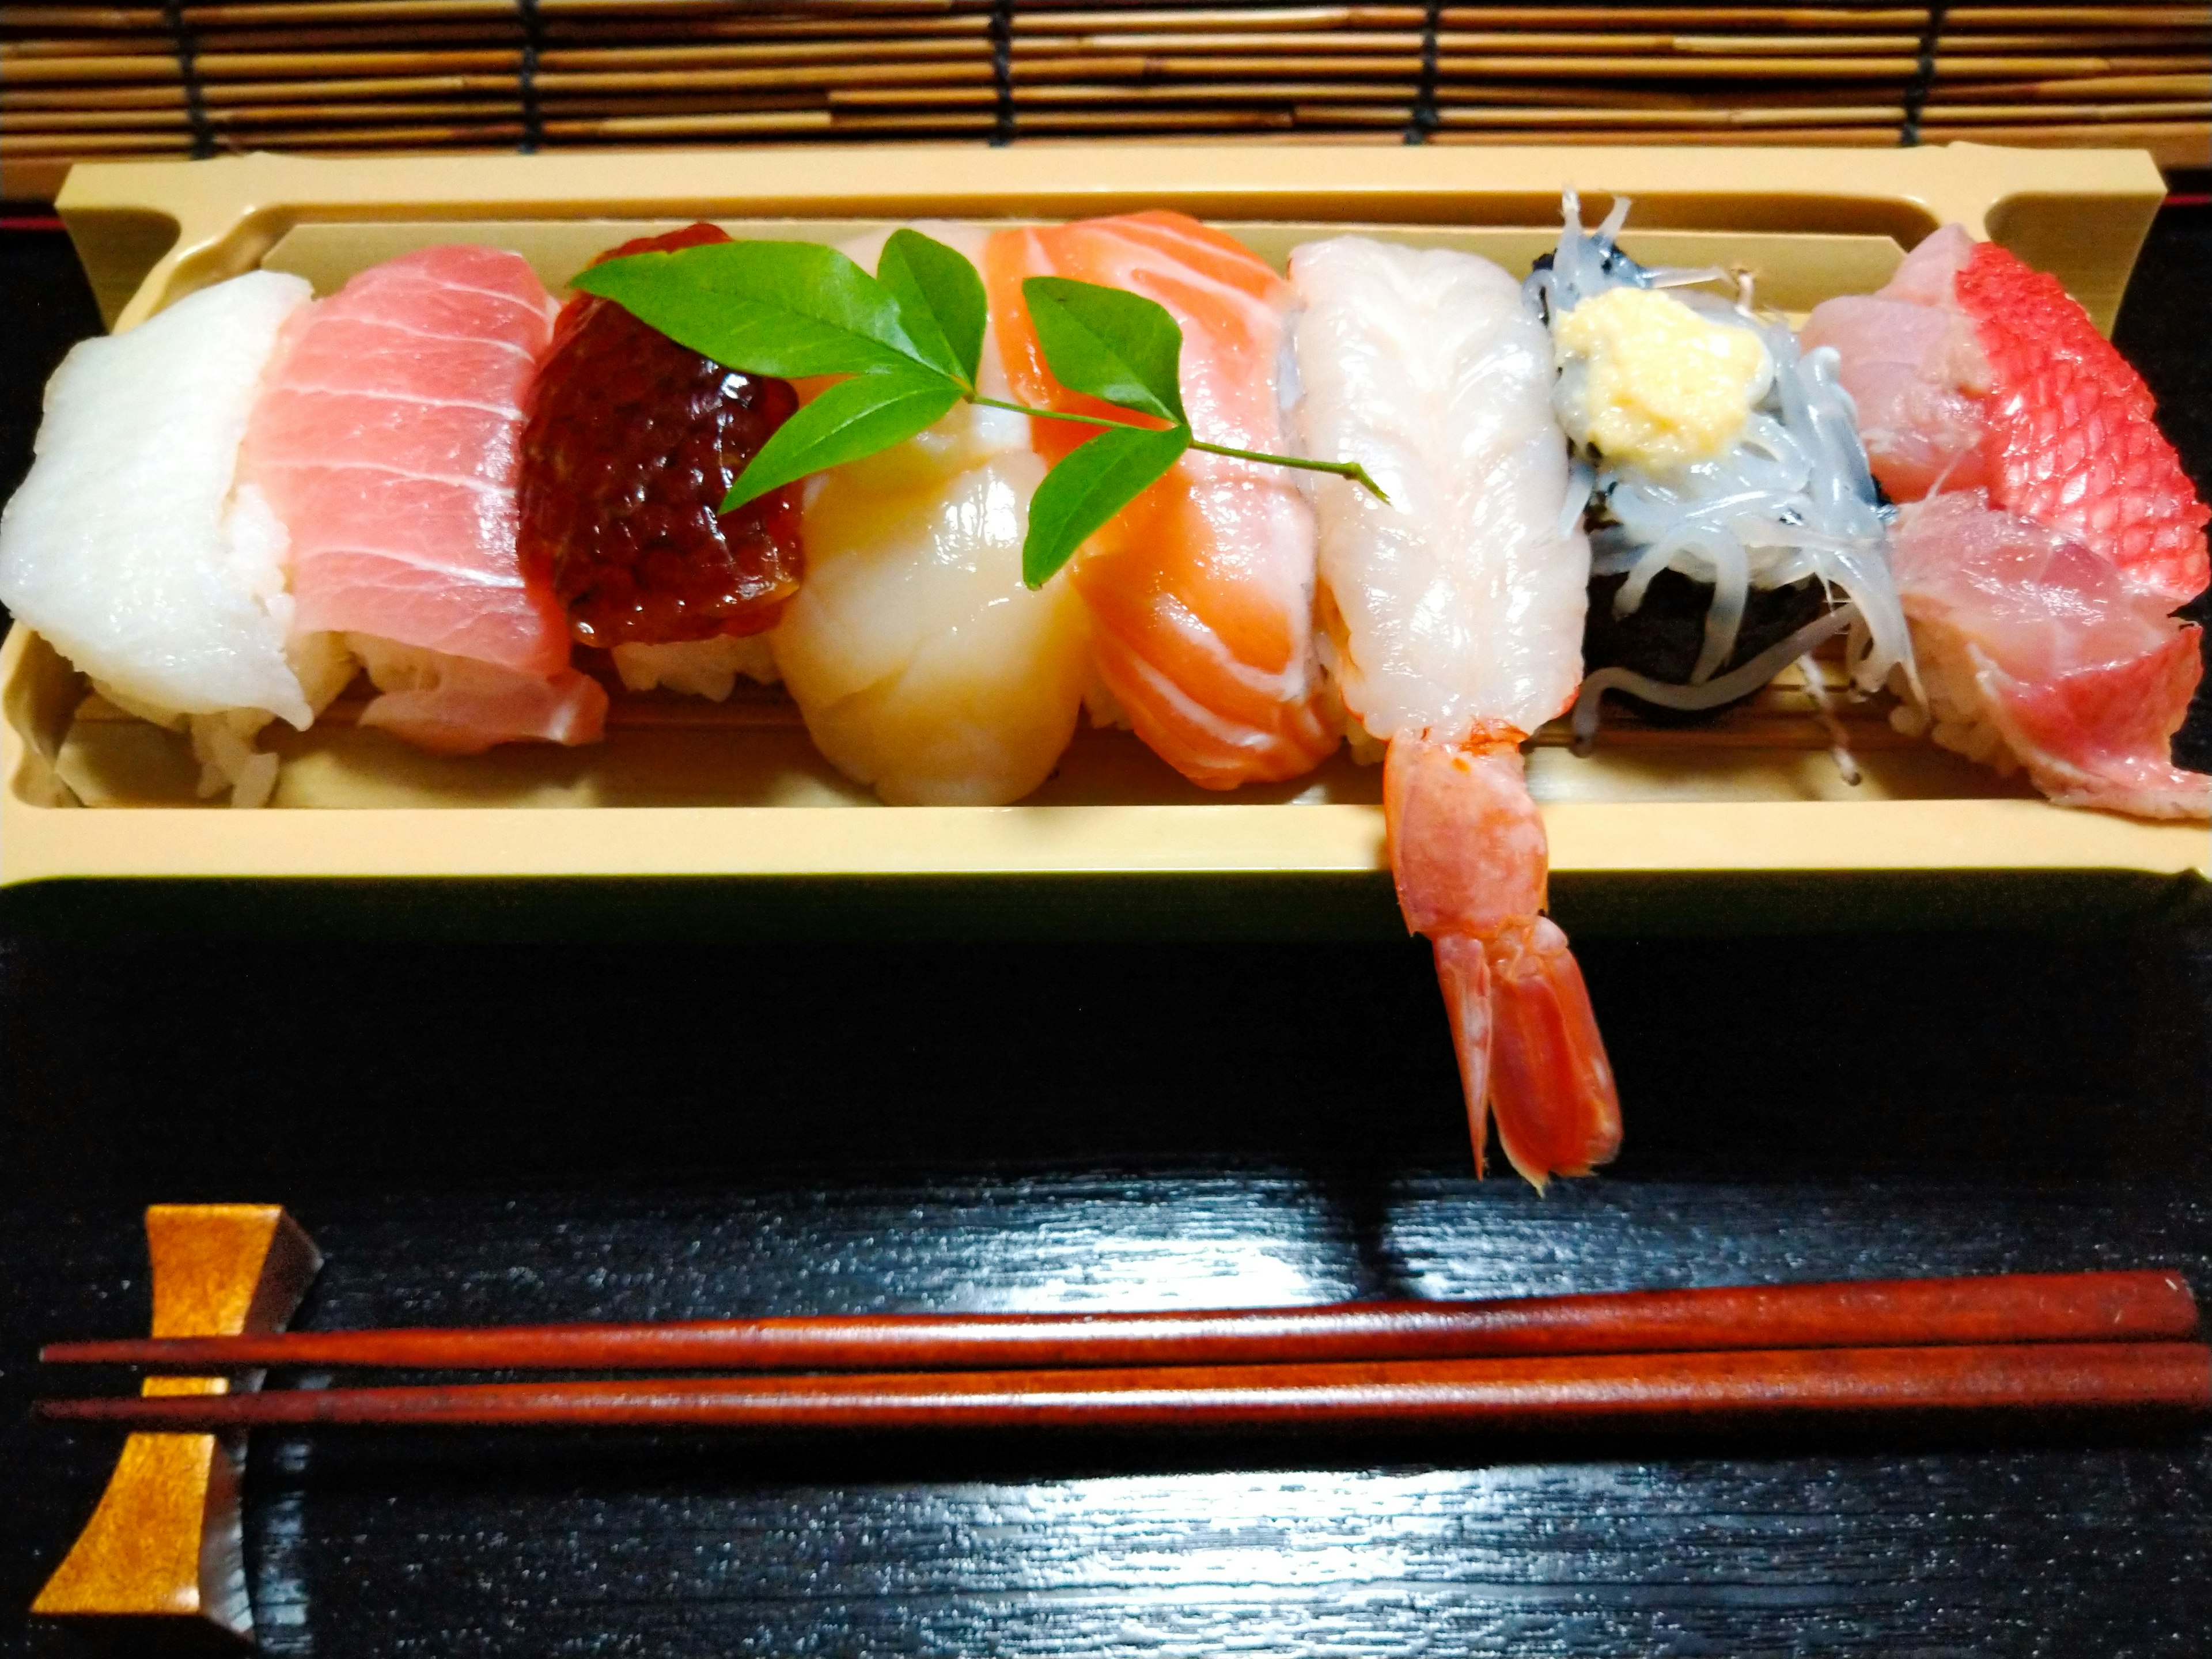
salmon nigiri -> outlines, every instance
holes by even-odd
[[[428,749],[466,754],[516,738],[587,743],[600,735],[605,690],[571,667],[566,619],[549,587],[526,581],[518,555],[516,488],[523,396],[550,336],[550,301],[526,262],[514,253],[470,246],[425,248],[370,268],[295,319],[247,431],[244,461],[289,535],[295,634],[341,635],[384,693],[362,716]]]
[[[1621,1129],[1614,1083],[1583,977],[1561,929],[1546,915],[1548,847],[1517,745],[1574,698],[1591,556],[1553,405],[1553,356],[1546,331],[1504,270],[1474,255],[1345,237],[1298,247],[1291,269],[1303,309],[1296,327],[1299,433],[1309,457],[1361,463],[1389,496],[1382,501],[1341,477],[1317,481],[1322,592],[1331,664],[1349,715],[1387,748],[1383,797],[1394,875],[1407,927],[1431,939],[1458,1053],[1479,1170],[1492,1113],[1512,1164],[1539,1187],[1553,1174],[1583,1174],[1614,1155]]]
[[[1097,673],[1140,738],[1188,778],[1209,789],[1291,778],[1312,769],[1338,740],[1325,711],[1311,629],[1316,547],[1313,514],[1292,479],[1279,468],[1190,452],[1090,540],[1070,572],[1092,619]],[[1127,420],[1126,413],[1061,386],[1049,373],[1020,289],[1025,277],[1052,275],[1131,291],[1164,307],[1183,331],[1180,369],[1184,403],[1200,439],[1268,453],[1285,449],[1278,387],[1293,295],[1289,284],[1240,243],[1179,213],[1152,212],[995,234],[986,249],[985,271],[1006,370],[1018,398],[1034,405]],[[1034,421],[1036,447],[1054,462],[1091,434],[1075,422]]]

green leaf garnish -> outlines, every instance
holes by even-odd
[[[829,387],[788,418],[751,459],[718,509],[726,514],[750,501],[814,472],[866,458],[914,436],[939,419],[963,398],[960,388],[945,376],[923,368],[904,368],[855,376]]]
[[[843,253],[825,246],[804,242],[738,240],[627,256],[586,269],[573,279],[573,288],[611,300],[666,337],[733,370],[793,379],[920,366],[933,368],[903,328],[899,305],[890,291]]]
[[[1179,424],[1165,429],[1109,426],[1069,453],[1042,480],[1031,501],[1023,553],[1023,576],[1028,588],[1039,588],[1065,565],[1083,543],[1174,465],[1191,442],[1189,429]]]
[[[1038,340],[1053,375],[1066,387],[1188,426],[1178,384],[1182,330],[1163,306],[1126,291],[1061,277],[1037,276],[1025,279],[1021,287]]]
[[[736,372],[787,378],[845,375],[787,419],[745,467],[720,506],[724,513],[816,471],[859,460],[915,436],[963,400],[1103,428],[1056,465],[1035,493],[1023,556],[1025,583],[1040,587],[1103,525],[1191,447],[1248,461],[1344,475],[1382,495],[1358,465],[1286,457],[1199,441],[1189,430],[1178,385],[1182,331],[1164,307],[1131,293],[1059,277],[1030,277],[1022,287],[1048,366],[1064,386],[1173,423],[1164,430],[1076,412],[1040,409],[981,395],[976,384],[988,312],[985,287],[971,263],[956,250],[904,228],[891,234],[879,259],[880,280],[836,249],[810,242],[743,240],[629,255],[588,268],[572,281],[575,289],[611,300],[669,338]]]
[[[986,289],[973,264],[955,249],[903,227],[890,234],[878,261],[878,279],[896,300],[906,332],[925,359],[972,389],[975,386],[988,318]]]

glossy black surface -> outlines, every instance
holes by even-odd
[[[1581,951],[1621,1079],[1629,1138],[1612,1171],[1538,1196],[1512,1178],[1471,1179],[1445,1025],[1419,945],[663,947],[0,943],[0,1653],[199,1651],[174,1636],[106,1635],[20,1618],[96,1498],[115,1442],[31,1421],[37,1341],[145,1328],[142,1206],[149,1200],[272,1199],[290,1204],[331,1257],[305,1318],[317,1326],[933,1307],[1199,1305],[1984,1270],[2174,1264],[2212,1294],[2212,936],[2164,933],[2083,939],[1953,934],[1587,942]],[[1185,1652],[2197,1655],[2212,1623],[2212,1434],[2121,1430],[1976,1439],[1887,1435],[1718,1443],[987,1439],[787,1443],[483,1436],[259,1439],[250,1473],[249,1565],[267,1650],[295,1656]],[[2165,222],[2123,328],[2198,477],[2212,471],[2212,361],[2198,307],[2212,229],[2203,213]],[[66,256],[6,239],[7,267],[38,292]]]

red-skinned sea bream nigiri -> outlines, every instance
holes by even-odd
[[[1852,395],[1875,476],[1895,501],[1911,501],[1938,491],[1986,489],[1991,505],[2063,533],[2112,562],[2135,582],[2180,603],[2203,591],[2208,582],[2207,507],[2184,473],[2172,447],[2158,429],[2149,389],[2055,278],[2033,270],[1997,243],[1977,242],[1954,224],[1919,243],[1878,294],[1829,300],[1815,308],[1803,331],[1808,348],[1826,346],[1838,353],[1842,383]]]
[[[2154,817],[2212,817],[2212,777],[2175,766],[2170,750],[2203,672],[2199,630],[2169,614],[2207,586],[2207,511],[2155,423],[2149,390],[2057,281],[1954,225],[1924,240],[1879,294],[1829,300],[1812,313],[1805,337],[1837,353],[1877,476],[1904,506],[1896,529],[1896,574],[1921,665],[1925,705],[1899,709],[1896,722],[2005,772],[2021,769],[2052,799]]]

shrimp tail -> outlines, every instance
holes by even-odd
[[[1541,913],[1547,884],[1547,842],[1511,734],[1455,744],[1401,737],[1391,742],[1385,770],[1385,807],[1401,905],[1411,930],[1430,937],[1458,1057],[1479,1174],[1485,1164],[1488,1118],[1495,1114],[1501,1144],[1516,1170],[1540,1189],[1553,1174],[1583,1175],[1614,1156],[1622,1133],[1617,1091],[1585,983],[1562,930]]]
[[[1614,1081],[1583,978],[1563,931],[1547,917],[1539,916],[1485,943],[1490,967],[1490,1019],[1496,1030],[1488,1090],[1502,1146],[1513,1166],[1540,1190],[1551,1174],[1586,1175],[1616,1155],[1621,1138],[1621,1121]]]
[[[1467,935],[1441,934],[1433,940],[1435,963],[1459,1062],[1477,1174],[1484,1174],[1488,1139],[1487,1105],[1489,1098],[1494,1018],[1491,969],[1483,941]]]

